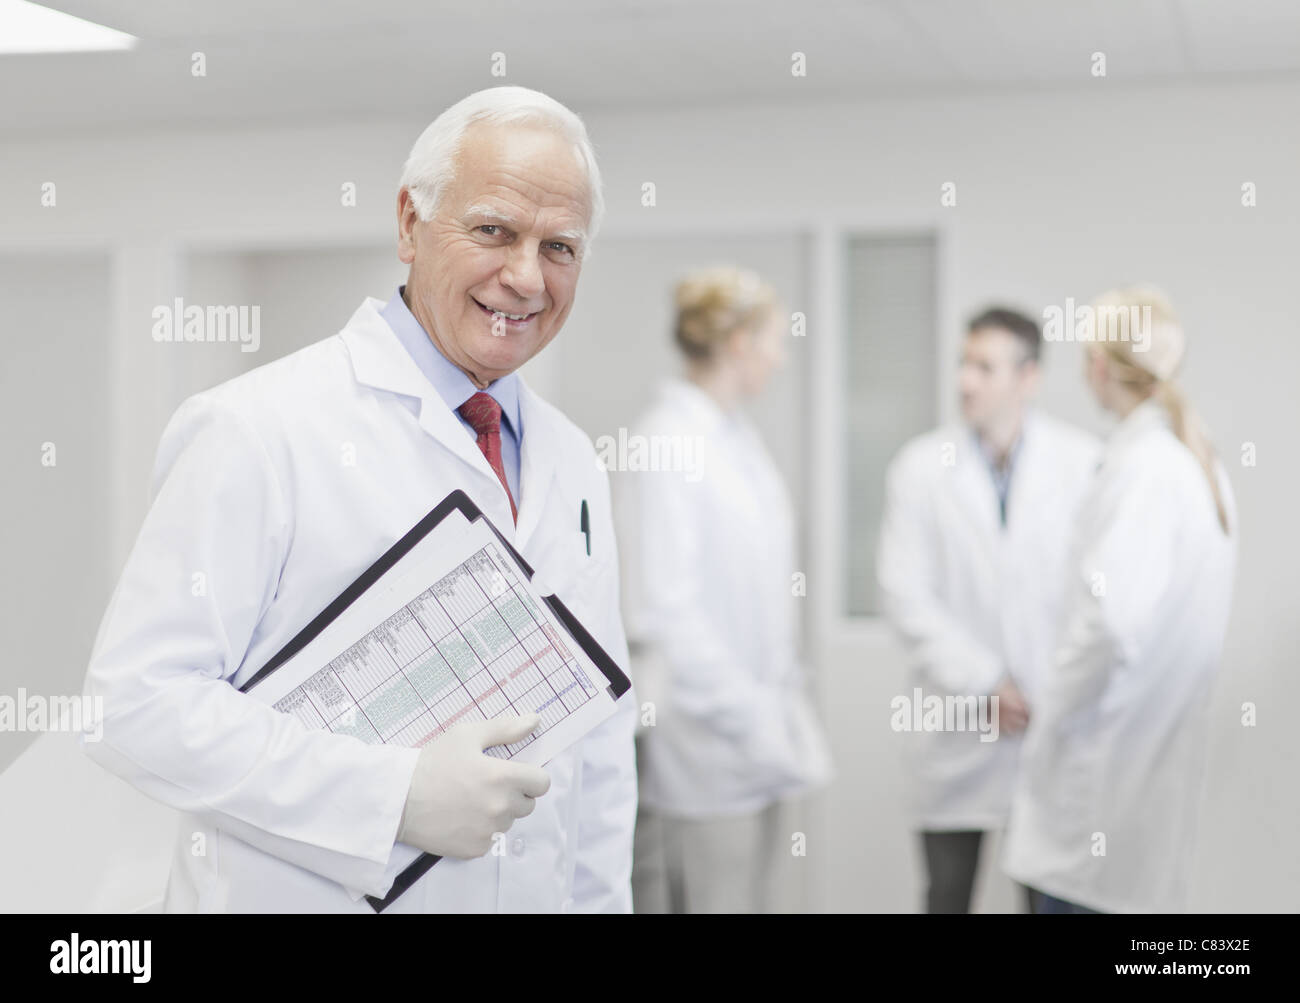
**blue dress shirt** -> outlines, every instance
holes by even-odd
[[[1024,437],[1023,429],[1007,454],[1004,466],[1000,466],[993,452],[976,433],[972,432],[979,450],[982,455],[991,474],[998,497],[1001,524],[1005,527],[1007,522],[1007,501],[1010,483],[1016,460],[1020,452]]]
[[[446,404],[455,414],[471,439],[477,441],[477,435],[468,421],[458,413],[458,408],[479,391],[465,373],[443,355],[403,300],[404,284],[397,291],[380,312],[418,366]],[[518,394],[518,376],[513,372],[493,382],[484,390],[502,407],[501,442],[502,461],[509,486],[517,508],[521,503],[519,488],[520,470],[520,447],[523,432],[520,418]]]

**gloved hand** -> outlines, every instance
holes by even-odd
[[[507,831],[516,819],[534,811],[535,799],[548,791],[551,777],[539,766],[513,762],[485,755],[483,750],[495,745],[507,745],[525,738],[541,721],[539,714],[463,722],[422,747],[411,782],[397,840],[436,855],[463,858],[480,857],[490,849],[494,833]]]

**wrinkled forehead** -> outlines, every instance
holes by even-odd
[[[541,124],[491,125],[477,123],[467,131],[456,161],[455,179],[449,192],[452,211],[462,215],[473,209],[481,213],[497,212],[520,223],[542,220],[546,225],[585,229],[591,209],[590,182],[577,145],[562,134]]]

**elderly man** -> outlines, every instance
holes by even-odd
[[[341,333],[184,401],[164,432],[156,464],[152,505],[100,629],[88,673],[86,692],[104,697],[103,741],[83,746],[94,759],[151,796],[185,811],[165,899],[168,911],[372,911],[362,895],[385,896],[394,884],[393,850],[399,842],[442,856],[388,911],[629,911],[632,832],[635,812],[634,693],[625,694],[614,716],[543,768],[496,759],[483,749],[523,739],[536,717],[464,721],[422,748],[396,747],[306,727],[237,688],[449,491],[463,489],[557,592],[616,662],[627,665],[606,476],[587,437],[514,372],[555,338],[573,305],[578,277],[602,211],[599,173],[584,125],[569,109],[538,92],[503,86],[473,94],[441,114],[418,139],[405,166],[397,202],[398,252],[409,277],[387,303],[367,298]]]

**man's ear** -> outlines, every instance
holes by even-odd
[[[407,188],[403,187],[399,191],[397,201],[398,243],[398,256],[401,263],[409,265],[414,261],[415,254],[414,227],[419,222],[413,201]]]

